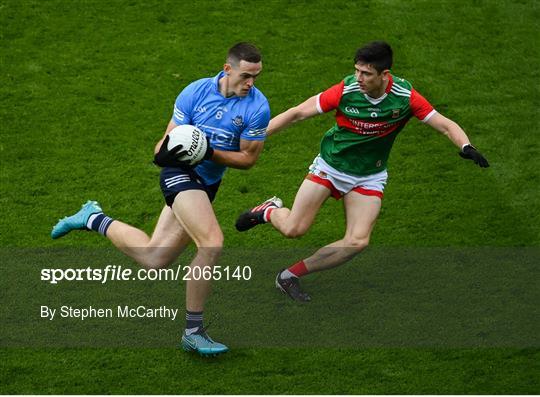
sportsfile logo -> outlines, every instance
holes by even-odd
[[[180,276],[181,266],[179,266],[175,269],[139,269],[135,274],[132,269],[114,265],[108,265],[104,268],[93,268],[89,267],[83,268],[69,268],[65,269],[57,268],[45,268],[41,270],[41,281],[45,281],[51,284],[57,284],[62,281],[89,281],[98,282],[103,284],[109,281],[129,281],[133,280],[148,281],[173,281],[178,280]]]
[[[104,284],[110,281],[174,281],[181,280],[185,281],[194,280],[226,280],[224,281],[234,280],[238,281],[245,280],[250,280],[252,276],[252,271],[251,266],[209,266],[197,267],[183,266],[179,265],[175,268],[163,269],[138,269],[135,273],[132,269],[114,265],[108,265],[104,268],[94,268],[90,267],[82,268],[69,268],[65,269],[57,268],[45,268],[41,270],[41,281],[47,282],[51,284],[57,284],[61,282],[86,281],[97,282]]]

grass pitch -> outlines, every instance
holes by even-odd
[[[158,169],[151,164],[153,147],[169,121],[175,96],[189,81],[218,73],[227,49],[235,41],[250,40],[262,48],[265,68],[256,85],[267,95],[274,115],[335,83],[352,71],[352,55],[358,46],[375,38],[390,41],[395,51],[394,73],[409,80],[439,111],[458,122],[493,166],[484,171],[457,157],[457,150],[444,137],[413,120],[396,141],[389,165],[390,178],[381,215],[371,240],[374,247],[539,247],[540,238],[538,118],[540,106],[537,79],[539,1],[426,2],[418,1],[208,2],[5,1],[0,4],[1,114],[1,247],[107,247],[110,243],[96,234],[75,233],[57,243],[49,239],[50,228],[57,218],[73,211],[88,197],[99,200],[108,214],[151,232],[163,203],[158,184]],[[217,360],[206,361],[172,349],[4,349],[0,350],[0,393],[353,393],[538,394],[538,346],[510,348],[296,349],[271,348],[237,349]],[[269,228],[257,228],[248,234],[238,234],[232,225],[238,212],[273,194],[279,194],[289,206],[312,158],[317,154],[319,139],[333,122],[331,114],[313,119],[269,139],[259,163],[249,172],[229,170],[214,206],[229,247],[318,247],[340,238],[343,232],[341,203],[328,201],[308,234],[300,240],[286,240]],[[10,304],[3,291],[2,305]]]

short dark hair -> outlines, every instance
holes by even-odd
[[[253,63],[257,63],[261,61],[262,57],[260,52],[258,48],[251,44],[247,42],[239,42],[231,47],[228,52],[227,57],[227,62],[237,64],[243,60],[247,62]]]
[[[383,41],[373,41],[358,49],[356,52],[354,60],[355,64],[360,63],[372,65],[379,73],[392,67],[393,59],[393,52],[389,44]]]

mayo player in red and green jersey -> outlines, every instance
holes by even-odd
[[[320,153],[315,159],[306,178],[300,187],[291,209],[282,208],[281,200],[274,197],[243,213],[236,222],[238,231],[245,231],[258,224],[270,223],[285,236],[290,238],[299,237],[306,233],[323,203],[331,196],[337,199],[343,198],[347,225],[344,237],[322,248],[312,255],[279,272],[276,278],[276,287],[297,301],[310,301],[311,297],[300,288],[299,278],[313,272],[329,269],[345,263],[367,247],[373,227],[380,211],[384,188],[387,178],[387,161],[395,138],[413,116],[445,135],[459,148],[461,157],[472,160],[481,167],[489,167],[488,162],[471,144],[466,134],[459,125],[437,112],[430,103],[415,90],[409,82],[390,73],[392,62],[392,49],[386,42],[375,41],[357,50],[354,61],[355,74],[346,77],[338,84],[273,118],[268,127],[267,135],[273,134],[297,122],[326,112],[335,111],[336,124],[325,133],[321,143]]]

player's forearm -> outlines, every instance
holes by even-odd
[[[427,121],[427,124],[438,131],[445,136],[456,145],[460,149],[465,145],[470,143],[469,139],[463,129],[455,122],[439,113],[438,112]]]
[[[302,116],[301,112],[298,111],[297,107],[294,107],[278,115],[271,119],[269,125],[267,129],[267,136],[271,135],[286,128],[292,124],[304,119]]]
[[[446,136],[460,149],[466,144],[470,144],[470,140],[462,128],[458,124],[451,120],[446,128],[446,129],[441,132]]]
[[[155,146],[154,150],[154,154],[157,154],[158,153],[165,138],[165,136],[159,140]]]
[[[297,106],[291,108],[275,117],[271,120],[267,129],[267,135],[271,135],[299,121],[304,120],[319,114],[318,99],[318,95],[311,97]]]
[[[211,160],[217,163],[230,167],[240,169],[249,169],[256,163],[258,156],[253,155],[242,151],[238,152],[230,151],[215,150]]]
[[[158,153],[165,138],[170,131],[177,126],[175,122],[172,119],[168,124],[165,132],[163,136],[156,144],[154,150],[154,154],[156,154]]]
[[[267,136],[274,134],[282,130],[287,127],[294,122],[294,115],[291,108],[287,111],[275,117],[270,120],[267,130]]]

